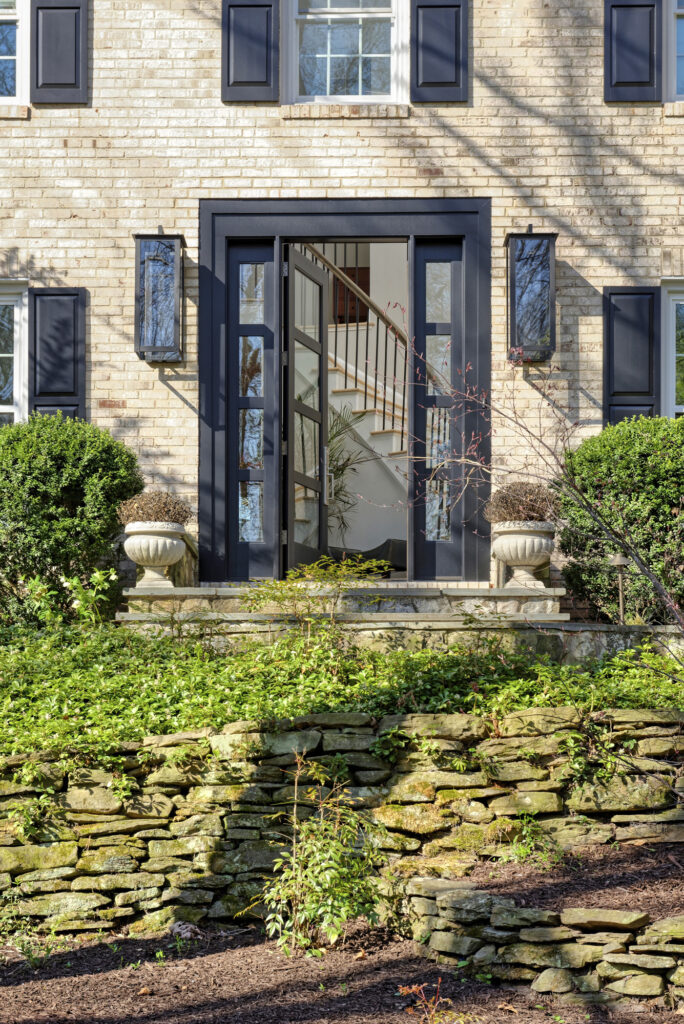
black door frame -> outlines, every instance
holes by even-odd
[[[262,241],[273,247],[275,267],[279,267],[282,241],[318,238],[346,238],[409,239],[409,280],[415,280],[413,260],[416,238],[443,241],[462,237],[464,246],[465,330],[471,342],[473,380],[481,391],[489,392],[491,369],[491,199],[330,199],[323,197],[316,199],[286,199],[199,200],[199,523],[200,577],[203,582],[222,582],[228,579],[226,448],[226,363],[227,255],[229,242]],[[467,580],[489,580],[489,533],[478,509],[464,549],[463,577]],[[273,274],[274,336],[282,337],[280,274]],[[409,508],[408,579],[414,578],[413,516]],[[282,344],[274,345],[274,379],[282,381]],[[272,568],[275,578],[282,573],[282,547],[277,545]],[[282,491],[282,460],[276,459],[276,494]],[[282,513],[280,507],[267,510],[279,532]],[[408,437],[413,438],[414,402],[409,402]],[[415,338],[414,302],[410,311],[409,338]],[[273,425],[275,438],[282,435],[282,423],[277,413]],[[409,381],[413,380],[414,366],[409,352]],[[482,453],[487,458],[488,438],[483,438]]]

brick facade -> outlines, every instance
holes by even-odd
[[[0,278],[28,278],[31,285],[79,285],[88,289],[87,409],[88,417],[134,447],[151,484],[171,488],[197,503],[197,404],[198,202],[202,198],[490,197],[492,201],[492,362],[495,399],[506,392],[512,374],[506,363],[505,233],[527,229],[557,232],[558,383],[569,418],[581,420],[585,432],[600,428],[603,348],[602,290],[605,285],[657,285],[663,276],[683,274],[684,198],[680,160],[684,147],[684,104],[608,105],[603,102],[603,14],[601,5],[580,0],[570,5],[474,0],[471,12],[471,101],[463,106],[304,107],[222,104],[220,0],[95,0],[91,7],[91,103],[83,107],[0,107]],[[177,366],[147,366],[133,354],[134,232],[155,232],[160,224],[166,233],[183,233],[188,244],[185,272],[185,362]],[[528,371],[515,370],[517,408],[536,418],[541,400]],[[509,451],[524,455],[525,445],[501,422],[495,433],[495,461]]]

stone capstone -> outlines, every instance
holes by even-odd
[[[72,811],[109,815],[116,814],[123,808],[122,800],[109,789],[98,786],[69,787],[67,792],[59,795],[58,802],[65,808]]]
[[[573,707],[564,706],[552,708],[534,708],[515,712],[504,717],[500,724],[500,734],[505,737],[538,735],[546,736],[559,730],[578,728],[581,723],[580,713]]]
[[[606,928],[617,931],[632,931],[647,925],[650,919],[648,914],[637,911],[625,911],[597,908],[569,908],[561,911],[560,918],[562,924],[581,928],[598,929]]]
[[[522,964],[537,967],[557,967],[578,969],[601,960],[602,956],[602,947],[585,946],[574,943],[564,943],[553,945],[546,945],[518,942],[510,945],[501,950],[499,956],[504,963]]]
[[[427,739],[435,738],[459,740],[471,742],[487,737],[487,726],[484,720],[478,716],[461,714],[399,714],[383,717],[378,726],[378,736],[397,727],[408,734],[416,734]]]
[[[658,920],[651,924],[644,934],[644,940],[647,942],[657,942],[673,940],[684,940],[684,914]]]

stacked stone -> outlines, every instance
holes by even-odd
[[[406,878],[429,875],[449,881],[465,876],[478,857],[498,857],[520,832],[519,816],[531,813],[560,847],[612,841],[684,842],[684,812],[672,798],[682,760],[682,712],[620,711],[600,713],[603,721],[612,723],[614,741],[635,741],[627,776],[577,788],[569,778],[561,740],[581,724],[573,708],[546,708],[508,715],[494,731],[491,721],[472,715],[393,715],[378,721],[363,713],[316,714],[268,723],[236,722],[219,731],[207,729],[125,744],[118,752],[124,759],[128,797],[109,771],[79,768],[65,775],[54,756],[36,754],[31,760],[40,785],[13,781],[27,757],[7,758],[0,781],[0,887],[17,895],[16,909],[54,930],[74,931],[129,924],[134,932],[166,927],[172,920],[219,921],[232,918],[255,899],[288,837],[293,803],[292,771],[297,751],[324,764],[343,755],[351,777],[346,797],[357,807],[366,809],[386,830],[382,843],[397,873]],[[16,823],[41,790],[52,792],[57,817],[23,845]],[[393,756],[382,760],[374,743],[384,736],[382,749],[389,752],[395,729],[403,730]],[[482,764],[481,770],[455,771],[452,760]],[[299,815],[313,812],[305,797]],[[658,771],[665,781],[642,773]]]
[[[570,1004],[617,1004],[635,999],[669,1000],[669,1005],[684,1004],[684,915],[651,922],[648,913],[598,908],[568,908],[558,912],[532,907],[516,907],[515,901],[478,890],[468,882],[453,883],[443,879],[414,878],[407,884],[408,911],[418,951],[445,964],[466,963],[472,969],[509,984],[528,984],[538,993],[556,994]]]

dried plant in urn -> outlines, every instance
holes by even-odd
[[[167,569],[180,561],[185,552],[185,525],[192,516],[192,509],[185,501],[167,492],[159,491],[147,491],[122,503],[118,509],[118,517],[125,529],[124,549],[131,560],[145,569],[144,574],[137,584],[137,588],[170,589],[174,585],[165,573]]]
[[[512,570],[511,578],[506,585],[507,588],[542,589],[545,583],[536,575],[549,564],[554,547],[555,521],[558,515],[558,499],[546,485],[516,480],[497,490],[485,507],[485,517],[492,525],[492,553]]]

